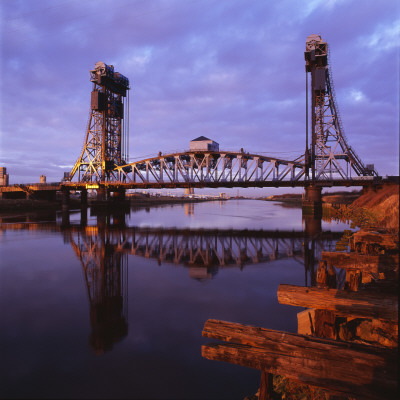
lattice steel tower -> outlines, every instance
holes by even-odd
[[[114,67],[103,62],[96,62],[94,70],[90,70],[90,79],[93,84],[91,95],[91,106],[85,141],[81,154],[66,180],[71,181],[75,176],[79,182],[110,182],[118,180],[118,176],[114,171],[115,166],[125,165],[128,157],[129,137],[129,79],[118,72],[114,72]]]
[[[306,147],[305,157],[306,161],[306,178],[313,180],[334,179],[351,179],[353,170],[357,176],[378,176],[373,164],[365,166],[355,152],[348,144],[344,132],[336,101],[331,70],[328,64],[328,44],[322,40],[321,36],[313,34],[307,37],[305,54],[306,66],[306,106],[307,110]],[[308,72],[311,76],[311,146],[309,148],[308,119],[309,106]]]

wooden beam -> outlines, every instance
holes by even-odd
[[[208,344],[202,346],[202,356],[208,359],[228,362],[260,370],[264,373],[277,374],[303,383],[337,392],[346,393],[364,399],[396,399],[397,375],[397,349],[388,349],[312,337],[222,321],[208,320],[204,327],[203,336],[223,340],[229,342],[224,344]]]
[[[352,251],[363,254],[380,254],[383,252],[388,252],[398,251],[398,246],[393,235],[389,234],[376,233],[363,231],[358,231],[352,235],[349,241],[350,247]]]
[[[326,261],[328,265],[332,265],[337,268],[341,268],[358,270],[375,273],[398,270],[399,260],[399,255],[363,255],[356,253],[325,252],[324,252],[321,252],[321,261]]]
[[[273,374],[271,374],[265,371],[261,371],[260,389],[259,392],[258,400],[272,400],[273,398],[274,391],[273,384]]]
[[[343,290],[296,286],[292,285],[280,284],[278,290],[277,295],[279,303],[284,304],[309,308],[332,310],[339,316],[354,317],[372,318],[388,320],[398,322],[398,296],[394,295],[384,295],[367,291],[352,292]]]

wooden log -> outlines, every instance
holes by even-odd
[[[398,270],[399,260],[399,255],[363,255],[355,253],[327,252],[321,252],[321,261],[325,261],[328,265],[332,265],[337,268],[341,268],[359,270],[366,272],[377,273]]]
[[[351,318],[337,317],[333,311],[326,310],[306,309],[297,314],[298,327],[297,334],[308,335],[331,339],[368,344],[375,346],[380,346],[394,348],[398,348],[398,324],[395,322],[391,322],[383,320],[360,318]]]
[[[364,399],[389,399],[396,398],[397,372],[397,349],[388,349],[312,337],[222,321],[208,320],[204,327],[203,336],[229,342],[224,344],[208,344],[202,346],[202,356],[211,360],[224,361],[260,370],[268,373],[281,375],[300,382],[325,389],[348,394]]]
[[[259,392],[258,400],[272,400],[273,398],[274,391],[273,384],[273,374],[271,374],[265,371],[261,371],[260,389]]]
[[[360,271],[358,270],[346,270],[346,280],[344,285],[344,289],[346,290],[353,291],[358,291],[358,289],[362,282],[362,275]]]
[[[389,234],[374,233],[372,232],[358,231],[352,235],[349,242],[351,250],[363,254],[383,254],[389,252],[398,251],[398,244],[394,239],[393,235]]]
[[[381,319],[398,322],[398,295],[385,295],[368,291],[351,292],[342,290],[330,289],[324,289],[281,284],[278,289],[277,295],[279,303],[284,304],[309,308],[332,310],[339,316],[372,318]]]
[[[317,270],[317,279],[316,277],[317,285],[318,287],[322,288],[326,287],[327,288],[336,288],[337,286],[337,279],[335,269],[331,266],[327,267],[327,262],[323,260],[319,261],[319,266]]]

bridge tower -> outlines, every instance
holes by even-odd
[[[314,34],[307,37],[305,54],[306,84],[306,150],[305,154],[306,166],[306,179],[312,180],[351,179],[354,172],[358,176],[378,176],[373,165],[364,165],[353,149],[348,145],[336,101],[331,70],[328,63],[328,44],[322,40],[321,36]],[[308,78],[309,72],[311,76],[311,144],[309,148],[308,117],[309,108],[308,101],[309,95]]]
[[[75,177],[80,182],[92,182],[103,183],[119,180],[114,168],[125,164],[128,157],[129,135],[129,79],[118,72],[114,72],[114,67],[103,62],[96,62],[94,70],[90,70],[90,79],[93,84],[91,95],[91,105],[85,140],[82,151],[73,168],[65,180],[70,181]]]

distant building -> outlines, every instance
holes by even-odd
[[[216,142],[210,139],[203,136],[201,136],[197,138],[190,141],[190,148],[189,146],[190,151],[219,151],[219,144]]]
[[[8,186],[9,184],[9,176],[6,172],[6,167],[0,167],[0,186]]]

